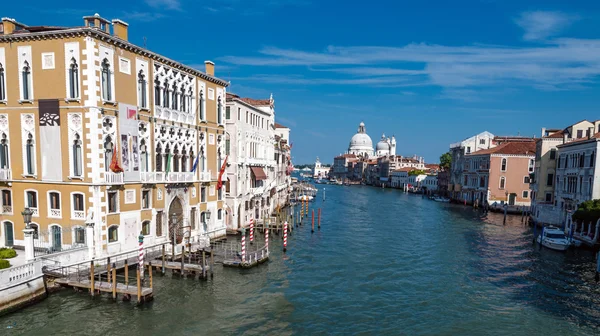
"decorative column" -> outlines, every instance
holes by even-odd
[[[25,251],[26,261],[29,262],[33,261],[35,259],[34,250],[34,236],[35,230],[30,228],[23,229],[24,235]]]

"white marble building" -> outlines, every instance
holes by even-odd
[[[365,124],[361,121],[357,132],[351,139],[347,153],[348,154],[353,154],[359,157],[367,158],[372,157],[374,153],[373,148],[373,144],[370,136],[366,133],[366,129]]]

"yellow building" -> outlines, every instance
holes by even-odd
[[[136,249],[138,235],[143,232],[147,245],[164,241],[169,237],[192,242],[225,234],[225,218],[222,191],[216,188],[220,168],[225,156],[224,117],[226,82],[214,76],[214,63],[206,61],[206,71],[202,72],[127,42],[128,24],[120,20],[109,21],[96,14],[83,19],[86,26],[73,28],[28,26],[4,17],[0,26],[0,189],[2,205],[0,216],[0,246],[22,245],[24,224],[21,212],[27,207],[33,210],[32,227],[37,230],[36,246],[51,252],[87,245],[90,253],[97,256]]]

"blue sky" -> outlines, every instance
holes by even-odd
[[[82,25],[82,15],[98,13],[109,19],[120,18],[129,23],[129,40],[143,46],[145,37],[148,48],[184,63],[203,69],[203,61],[209,59],[216,63],[216,75],[231,82],[230,92],[255,98],[267,98],[272,92],[276,102],[276,119],[292,129],[294,163],[312,163],[317,155],[326,163],[345,150],[360,121],[364,121],[375,145],[382,133],[397,136],[398,154],[424,156],[427,162],[437,162],[439,155],[447,150],[449,144],[485,130],[500,135],[539,135],[541,127],[559,128],[582,119],[598,119],[600,59],[600,2],[560,1],[413,1],[241,0],[151,0],[105,1],[98,7],[78,1],[61,1],[61,9],[53,2],[33,0],[24,5],[14,1],[3,4],[1,14],[30,25]]]

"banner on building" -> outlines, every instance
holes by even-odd
[[[39,119],[40,139],[39,143],[41,156],[41,176],[42,180],[57,181],[62,181],[62,160],[60,122],[60,111],[58,99],[39,99],[39,111],[38,115]]]
[[[124,174],[124,181],[135,181],[139,180],[139,148],[138,144],[139,134],[138,135],[139,124],[137,118],[137,107],[135,106],[122,103],[119,103],[119,128],[121,156],[121,164]]]

